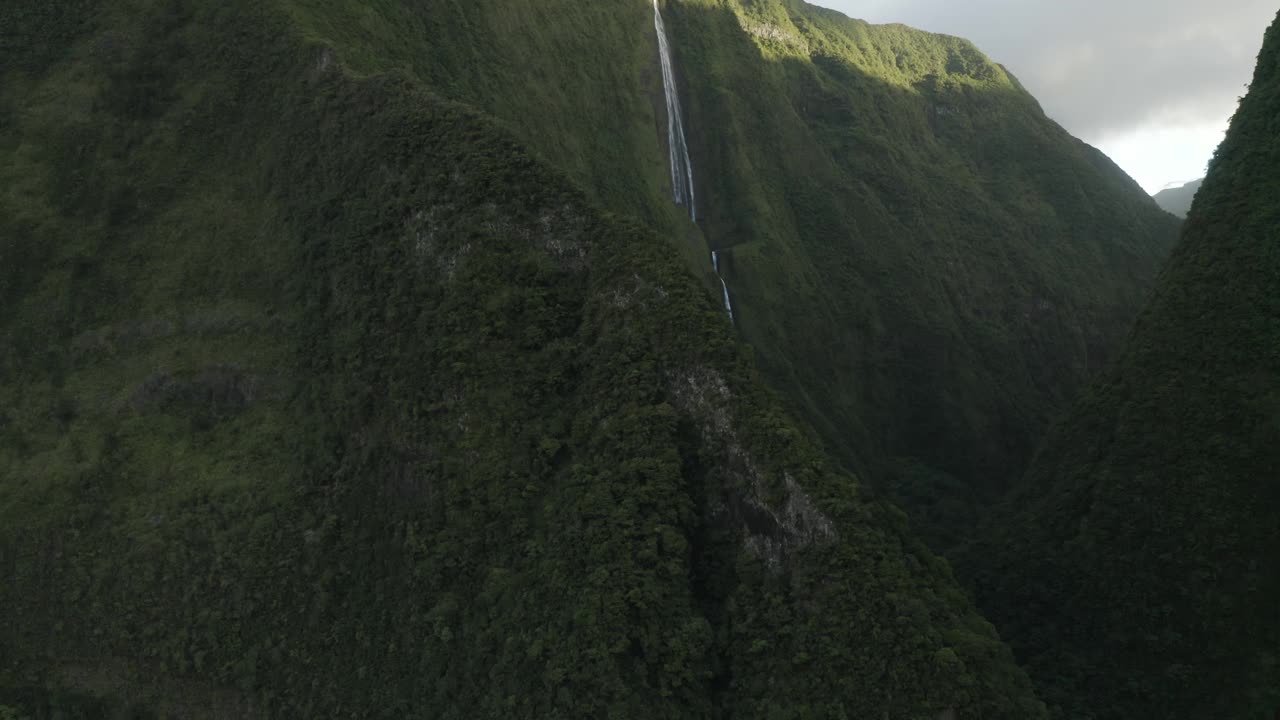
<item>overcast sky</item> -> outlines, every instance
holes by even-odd
[[[1263,33],[1277,13],[1278,0],[863,0],[809,0],[874,23],[901,22],[919,28],[968,38],[997,62],[1004,64],[1040,101],[1046,112],[1073,134],[1102,149],[1149,191],[1201,177],[1252,74]]]

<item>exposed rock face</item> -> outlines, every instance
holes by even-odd
[[[710,518],[716,522],[728,521],[739,529],[746,547],[775,571],[783,570],[788,554],[813,544],[834,541],[838,536],[834,525],[817,507],[789,473],[784,473],[780,479],[767,477],[740,439],[732,423],[732,396],[722,377],[712,368],[696,368],[671,378],[673,403],[681,410],[700,420],[705,441],[718,450],[721,483],[716,497],[709,505]]]

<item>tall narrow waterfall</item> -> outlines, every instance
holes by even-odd
[[[697,223],[697,211],[694,192],[693,170],[688,148],[670,48],[658,2],[654,0],[654,21],[658,42],[664,92],[667,108],[669,151],[673,197],[677,205],[687,205],[691,219]],[[714,269],[722,287],[723,302],[731,323],[735,320],[726,282],[720,274],[718,252],[712,251],[711,256]]]
[[[723,301],[725,309],[731,322],[733,322],[734,318],[731,301],[727,285],[720,273],[718,255],[718,251],[711,251],[711,258],[713,267],[722,286],[723,297]]]
[[[655,28],[658,40],[663,85],[667,109],[670,165],[674,201],[680,205],[687,205],[691,217],[696,223],[697,213],[694,192],[693,171],[684,130],[682,114],[669,45],[662,16],[659,9],[658,0],[654,0]]]

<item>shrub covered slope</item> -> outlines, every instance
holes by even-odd
[[[1034,462],[1025,491],[992,526],[993,542],[971,560],[984,570],[981,602],[999,619],[1062,718],[1208,718],[1271,719],[1280,701],[1280,388],[1280,21],[1267,32],[1254,80],[1193,204],[1183,237],[1117,363],[1072,412]]]
[[[946,566],[905,533],[902,516],[868,499],[857,480],[827,459],[764,387],[720,309],[665,239],[636,221],[605,212],[561,170],[533,156],[489,117],[433,93],[412,72],[360,74],[346,68],[342,54],[300,32],[295,7],[244,1],[214,4],[163,0],[77,4],[24,0],[3,5],[0,103],[0,570],[0,712],[32,717],[754,718],[853,717],[933,718],[953,707],[966,717],[1043,717],[1026,677],[956,586]]]

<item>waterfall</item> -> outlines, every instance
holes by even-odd
[[[720,274],[718,255],[718,251],[711,251],[711,258],[713,266],[722,287],[723,299],[724,307],[732,324],[734,320],[734,316],[730,297],[726,282]]]
[[[688,148],[670,48],[658,2],[654,0],[654,23],[657,36],[668,123],[668,142],[673,198],[677,205],[687,205],[691,219],[697,223],[697,212],[694,191],[693,170]],[[726,282],[720,274],[718,253],[712,250],[711,259],[722,288],[724,306],[732,324],[734,317],[730,297]]]
[[[722,288],[724,305],[730,321],[732,324],[734,321],[734,317],[731,302],[727,285],[721,276],[720,281]]]
[[[694,189],[693,171],[686,140],[673,63],[658,0],[654,0],[655,26],[658,42],[664,92],[667,107],[669,151],[673,197],[677,205],[687,205],[691,217],[696,223],[697,217]]]

